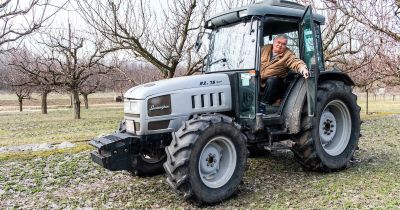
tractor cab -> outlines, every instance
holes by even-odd
[[[250,127],[255,127],[255,119],[257,115],[262,118],[265,125],[274,125],[283,123],[283,113],[288,96],[292,92],[297,80],[304,80],[301,75],[288,69],[288,76],[284,78],[284,86],[279,91],[279,96],[274,104],[267,104],[263,97],[263,88],[260,88],[261,76],[261,49],[272,42],[275,36],[279,34],[285,34],[288,38],[287,47],[306,63],[312,76],[307,80],[309,104],[309,114],[313,115],[314,104],[315,86],[319,71],[324,71],[324,66],[321,39],[320,25],[324,24],[324,16],[312,14],[311,8],[289,1],[264,1],[259,3],[231,10],[213,17],[206,22],[206,28],[212,30],[208,35],[210,45],[203,71],[207,74],[223,72],[229,74],[233,85],[232,96],[235,109],[235,117]]]

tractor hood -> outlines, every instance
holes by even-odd
[[[130,89],[125,93],[125,97],[129,99],[145,99],[150,96],[165,93],[181,90],[185,90],[190,89],[213,86],[228,85],[230,84],[229,80],[228,75],[215,73],[213,74],[208,74],[188,76],[180,77],[169,79],[157,81],[136,86]]]

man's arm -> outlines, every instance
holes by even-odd
[[[286,61],[286,65],[291,69],[292,69],[297,72],[301,74],[307,79],[309,76],[309,72],[305,63],[301,59],[297,58],[295,54],[291,52],[290,53],[287,60]]]

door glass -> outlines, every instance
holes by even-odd
[[[308,6],[300,22],[300,29],[302,41],[302,57],[308,68],[310,76],[306,81],[307,87],[308,112],[309,116],[314,116],[316,101],[315,99],[316,95],[316,87],[318,75],[318,69],[316,63],[317,63],[316,52],[316,47],[315,33],[314,24],[312,18],[312,13],[311,8],[312,7]]]
[[[246,73],[240,73],[239,80],[239,99],[240,105],[239,103],[240,118],[248,118],[252,119],[255,118],[256,110],[256,96],[255,98],[256,88],[255,76],[256,75],[245,72]]]

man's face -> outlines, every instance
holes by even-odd
[[[287,45],[287,39],[282,37],[280,37],[275,39],[274,38],[273,45],[273,52],[279,54],[285,52]]]

